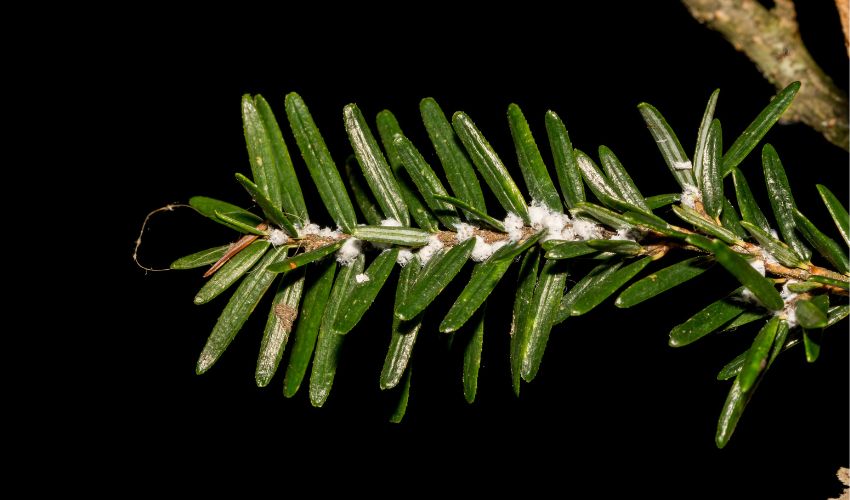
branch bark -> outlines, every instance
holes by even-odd
[[[781,279],[792,279],[804,281],[815,275],[826,277],[840,281],[848,282],[848,277],[832,270],[810,264],[805,269],[797,268],[789,268],[774,261],[768,252],[754,243],[742,242],[731,247],[734,252],[755,257],[764,261],[767,275]],[[705,254],[704,250],[684,244],[679,240],[670,238],[649,228],[645,228],[648,234],[652,235],[651,242],[639,241],[644,247],[644,255],[652,256],[654,261],[660,259],[673,247]],[[336,242],[349,236],[341,233],[338,237],[316,238],[312,235],[296,241],[302,242],[306,251],[311,251]],[[508,234],[474,227],[472,235],[481,237],[484,242],[490,244],[501,241],[506,242],[511,238]],[[457,232],[445,230],[434,233],[446,248],[450,248],[460,243],[457,238]],[[827,285],[823,285],[831,294],[844,296],[848,296],[848,291],[844,288]],[[518,242],[523,242],[538,231],[531,227],[525,226],[521,229],[522,235]],[[603,230],[602,239],[611,239],[617,234],[613,231]],[[691,234],[696,232],[677,226],[673,225],[672,228],[682,233]]]
[[[848,150],[848,97],[816,63],[802,41],[796,19],[796,12],[792,0],[775,0],[775,8],[768,10],[755,0],[682,0],[694,18],[722,34],[736,49],[745,53],[755,64],[766,79],[780,89],[795,81],[801,81],[802,87],[794,102],[783,117],[783,122],[802,122],[818,131],[833,144]],[[836,0],[840,11],[840,3],[847,0]]]
[[[845,47],[850,58],[850,21],[848,11],[850,8],[850,4],[848,4],[847,0],[835,0],[836,5],[841,23],[845,41]]]

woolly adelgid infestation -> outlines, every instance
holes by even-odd
[[[194,196],[189,202],[199,213],[244,235],[238,241],[175,260],[173,270],[212,266],[194,302],[202,305],[239,282],[220,316],[198,360],[196,371],[203,374],[215,364],[266,292],[275,294],[263,334],[256,371],[257,385],[268,386],[288,350],[283,377],[283,395],[293,397],[309,372],[309,397],[314,406],[324,405],[333,384],[340,348],[386,283],[397,283],[390,343],[379,381],[382,390],[402,385],[399,405],[391,420],[402,420],[411,384],[409,363],[425,311],[471,260],[472,275],[448,311],[439,311],[441,332],[472,329],[464,347],[463,388],[467,401],[475,400],[487,298],[512,265],[520,267],[510,331],[510,368],[515,392],[536,377],[552,327],[574,316],[585,314],[619,291],[615,305],[630,308],[712,269],[725,269],[741,284],[670,331],[670,346],[685,346],[711,333],[758,321],[763,323],[750,348],[728,363],[716,378],[733,381],[718,423],[716,444],[726,445],[746,405],[777,356],[801,344],[808,361],[817,359],[823,330],[848,316],[848,260],[846,248],[823,233],[796,207],[778,152],[767,143],[760,152],[775,228],[754,198],[739,166],[790,104],[801,85],[795,83],[782,90],[723,153],[720,122],[713,115],[719,92],[710,97],[699,129],[694,154],[690,158],[659,111],[645,103],[638,107],[681,191],[644,197],[610,148],[599,146],[601,169],[589,155],[573,147],[563,121],[551,110],[544,119],[554,165],[546,166],[522,111],[515,104],[508,107],[508,120],[527,194],[520,191],[502,160],[467,114],[456,112],[450,121],[430,97],[420,103],[421,115],[449,188],[406,136],[389,110],[377,114],[377,138],[356,104],[344,107],[344,123],[357,161],[345,164],[345,182],[303,100],[295,92],[286,96],[286,114],[292,134],[333,226],[324,228],[312,222],[281,129],[267,102],[260,96],[243,96],[242,113],[252,178],[235,174],[262,214],[214,199]],[[850,241],[847,210],[825,186],[816,186],[846,245]],[[498,217],[488,213],[480,178],[500,205]],[[723,180],[730,175],[735,191],[727,196]],[[670,223],[655,212],[674,213],[680,219]],[[560,193],[549,174],[555,172]],[[398,266],[398,279],[388,279]]]

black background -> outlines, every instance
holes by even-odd
[[[397,395],[380,391],[377,382],[389,334],[391,286],[348,338],[331,396],[323,409],[312,409],[304,389],[292,400],[282,398],[280,373],[265,390],[255,387],[252,375],[265,313],[252,318],[217,365],[203,377],[194,375],[194,363],[226,298],[198,308],[191,300],[202,281],[198,272],[144,273],[129,258],[142,219],[149,210],[199,194],[247,205],[250,200],[232,178],[233,171],[248,172],[238,104],[242,93],[263,93],[284,125],[283,96],[293,90],[303,96],[338,163],[350,152],[340,116],[343,105],[356,101],[368,118],[387,107],[395,113],[405,131],[436,165],[418,116],[418,100],[433,95],[447,113],[462,109],[475,120],[519,180],[504,111],[511,101],[521,105],[541,145],[546,145],[542,114],[552,108],[565,120],[575,146],[592,154],[601,143],[616,151],[646,196],[676,190],[635,105],[647,100],[661,110],[690,151],[706,100],[713,89],[722,88],[717,110],[728,146],[775,92],[750,62],[719,36],[695,22],[677,1],[625,6],[565,6],[562,11],[487,8],[475,16],[461,14],[454,6],[399,6],[383,21],[327,6],[324,12],[233,12],[224,23],[205,23],[202,16],[160,16],[134,25],[109,27],[123,46],[107,89],[120,104],[121,118],[113,122],[122,139],[120,200],[127,208],[112,224],[120,233],[108,302],[120,321],[94,328],[102,353],[79,369],[90,375],[97,411],[79,415],[89,425],[82,442],[99,443],[116,473],[143,485],[170,477],[217,483],[248,470],[248,479],[287,490],[340,488],[380,492],[388,480],[406,495],[429,487],[449,493],[456,488],[475,491],[547,490],[602,497],[633,493],[680,498],[700,496],[819,498],[837,494],[836,469],[848,463],[848,348],[846,323],[828,336],[819,362],[808,366],[800,348],[783,355],[759,389],[727,449],[717,451],[712,438],[729,383],[713,380],[719,368],[749,345],[754,330],[745,329],[675,350],[667,346],[668,329],[735,286],[719,269],[633,310],[619,310],[607,303],[585,317],[572,318],[553,331],[539,377],[516,398],[511,393],[507,351],[513,272],[506,277],[490,304],[477,402],[465,404],[460,383],[460,353],[448,350],[436,327],[456,288],[434,307],[416,346],[410,406],[402,426],[385,422]],[[847,201],[847,154],[802,125],[779,126],[767,136],[783,158],[800,207],[825,229],[833,230],[813,184],[825,183]],[[140,255],[148,266],[162,267],[178,256],[231,240],[229,232],[185,209],[153,219]],[[847,59],[833,2],[822,0],[798,4],[804,39],[821,65],[847,90]],[[758,198],[765,200],[757,151],[742,165]],[[283,125],[310,207],[319,204],[287,129]]]

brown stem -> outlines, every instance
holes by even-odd
[[[766,255],[765,251],[757,245],[745,242],[741,245],[736,245],[731,248],[739,253],[759,258],[765,262],[765,270],[767,274],[779,278],[807,281],[813,275],[821,276],[841,281],[847,282],[849,277],[828,269],[810,264],[804,269],[798,268],[790,268],[776,262],[772,262]],[[649,255],[658,255],[656,260],[665,254],[668,249],[679,248],[690,251],[706,253],[702,250],[690,245],[684,245],[677,241],[673,240],[664,242],[656,242],[652,245],[645,246]],[[824,285],[830,293],[845,296],[850,295],[845,289],[828,285]],[[684,228],[673,227],[677,230],[686,233],[694,233]],[[665,236],[658,233],[653,233],[655,237],[663,238]],[[667,247],[663,252],[659,251],[659,247]]]
[[[757,257],[765,261],[765,269],[768,274],[778,278],[792,279],[804,281],[813,275],[822,276],[841,281],[848,282],[850,278],[834,271],[811,264],[808,264],[806,269],[786,267],[773,261],[760,246],[745,241],[738,245],[734,245],[732,249],[739,253]],[[676,248],[704,253],[701,249],[684,244],[680,240],[671,239],[665,235],[649,230],[650,242],[644,244],[644,252],[655,260],[662,258],[670,250]],[[509,234],[474,227],[473,235],[481,237],[488,244],[509,239]],[[341,235],[337,238],[317,238],[311,235],[301,241],[305,243],[305,248],[309,251],[325,245],[331,244],[349,235]],[[451,231],[441,231],[434,233],[445,247],[451,247],[458,244],[456,233]],[[843,288],[824,285],[830,293],[847,296],[849,292]],[[522,228],[521,243],[537,231],[527,226]],[[677,231],[689,234],[695,233],[690,230],[676,226],[671,226]],[[603,235],[606,239],[616,234],[610,231],[604,231]]]
[[[755,64],[766,79],[780,89],[795,81],[800,81],[802,86],[793,103],[783,117],[784,122],[802,122],[818,131],[832,143],[848,151],[848,98],[820,68],[809,53],[800,36],[794,5],[791,0],[775,0],[775,8],[768,10],[755,0],[681,0],[694,16],[700,22],[721,33],[736,49],[745,53]],[[846,15],[846,0],[836,0],[840,10],[843,2]]]

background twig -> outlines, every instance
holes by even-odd
[[[848,20],[848,10],[850,6],[846,0],[835,0],[841,23],[845,41],[845,47],[850,58],[850,20]]]
[[[848,150],[848,97],[816,63],[804,45],[799,32],[794,5],[791,0],[775,0],[775,8],[768,10],[754,0],[682,0],[693,16],[699,21],[718,31],[737,49],[743,52],[753,61],[764,76],[779,89],[794,81],[801,81],[803,85],[793,104],[784,115],[783,120],[787,122],[800,121],[820,132],[828,141]],[[840,12],[843,0],[836,0]],[[846,36],[847,29],[846,15],[843,21]]]

